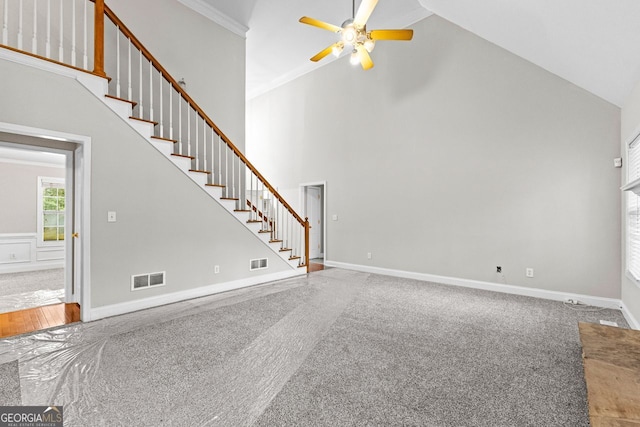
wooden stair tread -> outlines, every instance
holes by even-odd
[[[284,241],[282,240],[277,239],[273,239],[268,242],[270,243],[281,243]]]
[[[195,159],[195,157],[186,155],[178,154],[174,154],[176,153],[170,155],[183,158],[187,158],[193,160]]]
[[[271,230],[260,230],[259,233],[270,233],[273,231]]]
[[[151,136],[152,139],[155,139],[175,143],[179,142],[176,140],[167,138],[156,136]]]
[[[106,94],[105,97],[116,100],[128,103],[132,105],[132,107],[135,107],[137,104],[138,103],[127,99],[121,98],[108,94]]]
[[[213,187],[225,188],[225,186],[220,184],[210,184],[208,183],[204,185],[208,186]]]
[[[222,197],[221,196],[221,200],[232,200],[237,201],[240,199],[236,198]]]
[[[291,251],[293,250],[290,248],[282,248],[278,251],[280,252],[284,252]]]
[[[260,220],[248,220],[247,223],[261,223],[264,221]]]
[[[190,169],[189,172],[203,173],[207,174],[211,174],[211,172],[209,171],[202,170]]]
[[[252,212],[249,210],[235,209],[234,212]]]
[[[299,259],[302,257],[298,256],[291,256],[290,255],[289,260],[294,260]]]
[[[133,120],[142,121],[140,122],[150,123],[154,125],[154,126],[158,125],[158,122],[153,121],[144,119],[131,116],[129,118]]]

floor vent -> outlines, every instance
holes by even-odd
[[[155,273],[152,273],[136,275],[132,276],[131,281],[131,289],[132,291],[145,289],[153,287],[161,286],[165,286],[165,272],[159,272]]]
[[[269,268],[268,267],[268,260],[267,258],[264,258],[260,259],[254,259],[250,260],[250,271]]]

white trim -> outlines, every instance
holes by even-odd
[[[284,271],[282,272],[241,279],[229,282],[221,283],[152,297],[94,308],[91,312],[90,320],[96,320],[108,317],[125,314],[141,310],[201,297],[274,281],[286,279],[306,274],[305,272],[291,271]]]
[[[177,0],[182,4],[207,18],[237,35],[246,38],[246,34],[250,27],[248,27],[218,10],[209,4],[201,0]]]
[[[351,270],[417,280],[490,291],[559,301],[563,301],[568,298],[580,301],[582,303],[593,306],[614,309],[623,309],[622,301],[618,299],[591,296],[580,294],[554,291],[481,281],[413,272],[338,262],[325,260],[325,266],[336,267]]]
[[[636,330],[640,330],[640,322],[633,316],[631,312],[623,301],[621,301],[621,308],[622,312],[630,327]]]
[[[14,164],[30,166],[46,167],[60,169],[65,169],[65,164],[59,164],[61,165],[55,164],[42,162],[32,161],[20,160],[14,159],[0,158],[0,163]]]
[[[8,49],[0,48],[0,59],[31,67],[33,68],[76,80],[105,104],[108,102],[104,96],[107,92],[108,79],[62,65],[13,51]],[[67,134],[53,132],[50,134],[28,134],[32,136],[63,141],[69,141]],[[73,142],[79,142],[74,140]]]
[[[49,263],[45,262],[41,262],[37,264],[32,264],[19,266],[17,265],[13,267],[4,267],[4,266],[0,269],[0,273],[17,273],[38,271],[45,270],[64,268],[64,261],[56,261]]]
[[[73,296],[73,300],[81,302],[81,321],[89,321],[91,313],[90,285],[90,269],[91,265],[90,258],[90,232],[91,200],[90,196],[91,182],[91,138],[86,136],[26,126],[10,123],[0,122],[0,132],[71,142],[78,144],[74,151],[62,150],[68,151],[67,164],[68,166],[72,155],[75,159],[74,198],[82,201],[82,206],[78,202],[72,205],[81,210],[81,214],[76,216],[76,226],[75,231],[79,233],[80,239],[66,239],[66,251],[69,255],[72,241],[77,241],[79,247],[78,254],[78,261],[74,269],[75,274],[80,277],[80,287]],[[2,143],[5,145],[28,149],[36,149],[28,145],[8,143]],[[2,52],[6,49],[0,49],[0,59],[2,56]],[[46,148],[47,151],[57,151],[54,149]],[[39,146],[38,151],[43,149]]]

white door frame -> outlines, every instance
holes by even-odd
[[[326,181],[318,181],[316,182],[312,182],[299,184],[299,201],[300,211],[304,214],[301,216],[305,217],[308,216],[306,210],[307,210],[305,196],[306,191],[306,187],[315,186],[322,186],[323,190],[322,196],[323,204],[322,202],[323,220],[323,236],[322,234],[324,259],[328,259],[327,234],[327,218],[326,214],[327,198],[326,199],[327,191],[327,185]]]
[[[73,275],[74,283],[80,284],[73,295],[72,300],[80,303],[82,321],[90,321],[91,306],[90,291],[90,210],[91,156],[91,137],[9,123],[0,122],[0,132],[11,134],[33,137],[45,140],[68,142],[78,144],[74,151],[44,147],[38,147],[38,149],[66,155],[66,181],[74,184],[73,197],[68,197],[68,201],[75,200],[75,203],[69,204],[74,214],[66,216],[65,230],[71,230],[80,234],[77,239],[69,238],[65,239],[65,270]],[[67,296],[71,295],[71,280],[66,280],[65,287],[65,292]],[[8,143],[7,146],[12,146],[32,149],[36,146]],[[73,264],[74,244],[75,243],[75,262]]]

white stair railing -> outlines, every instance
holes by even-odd
[[[0,22],[2,22],[2,33],[0,43],[4,46],[43,58],[88,71],[90,64],[93,64],[93,52],[88,48],[89,40],[93,40],[94,3],[86,0],[0,0],[2,4],[0,8]]]
[[[289,259],[298,261],[300,266],[308,266],[308,221],[302,219],[220,130],[186,92],[182,86],[168,73],[108,7],[104,7],[107,19],[105,26],[105,67],[107,75],[114,76],[109,85],[111,95],[121,98],[122,92],[118,88],[131,86],[133,97],[126,100],[135,102],[134,117],[154,123],[155,137],[174,141],[174,155],[190,158],[191,172],[206,174],[206,185],[222,187],[222,199],[235,201],[235,211],[248,211],[252,222],[260,222],[260,233],[268,234],[270,242],[280,244],[279,250],[289,255]]]
[[[191,164],[190,172],[206,175],[206,185],[222,188],[222,199],[235,201],[235,211],[248,211],[250,222],[260,222],[260,233],[268,235],[270,243],[279,244],[279,251],[308,269],[308,242],[309,226],[268,182],[192,99],[183,88],[161,65],[107,6],[103,0],[0,0],[0,20],[2,24],[1,47],[16,50],[104,77],[110,76],[109,92],[111,96],[135,103],[134,118],[154,122],[155,137],[175,142],[173,155],[190,158]]]

